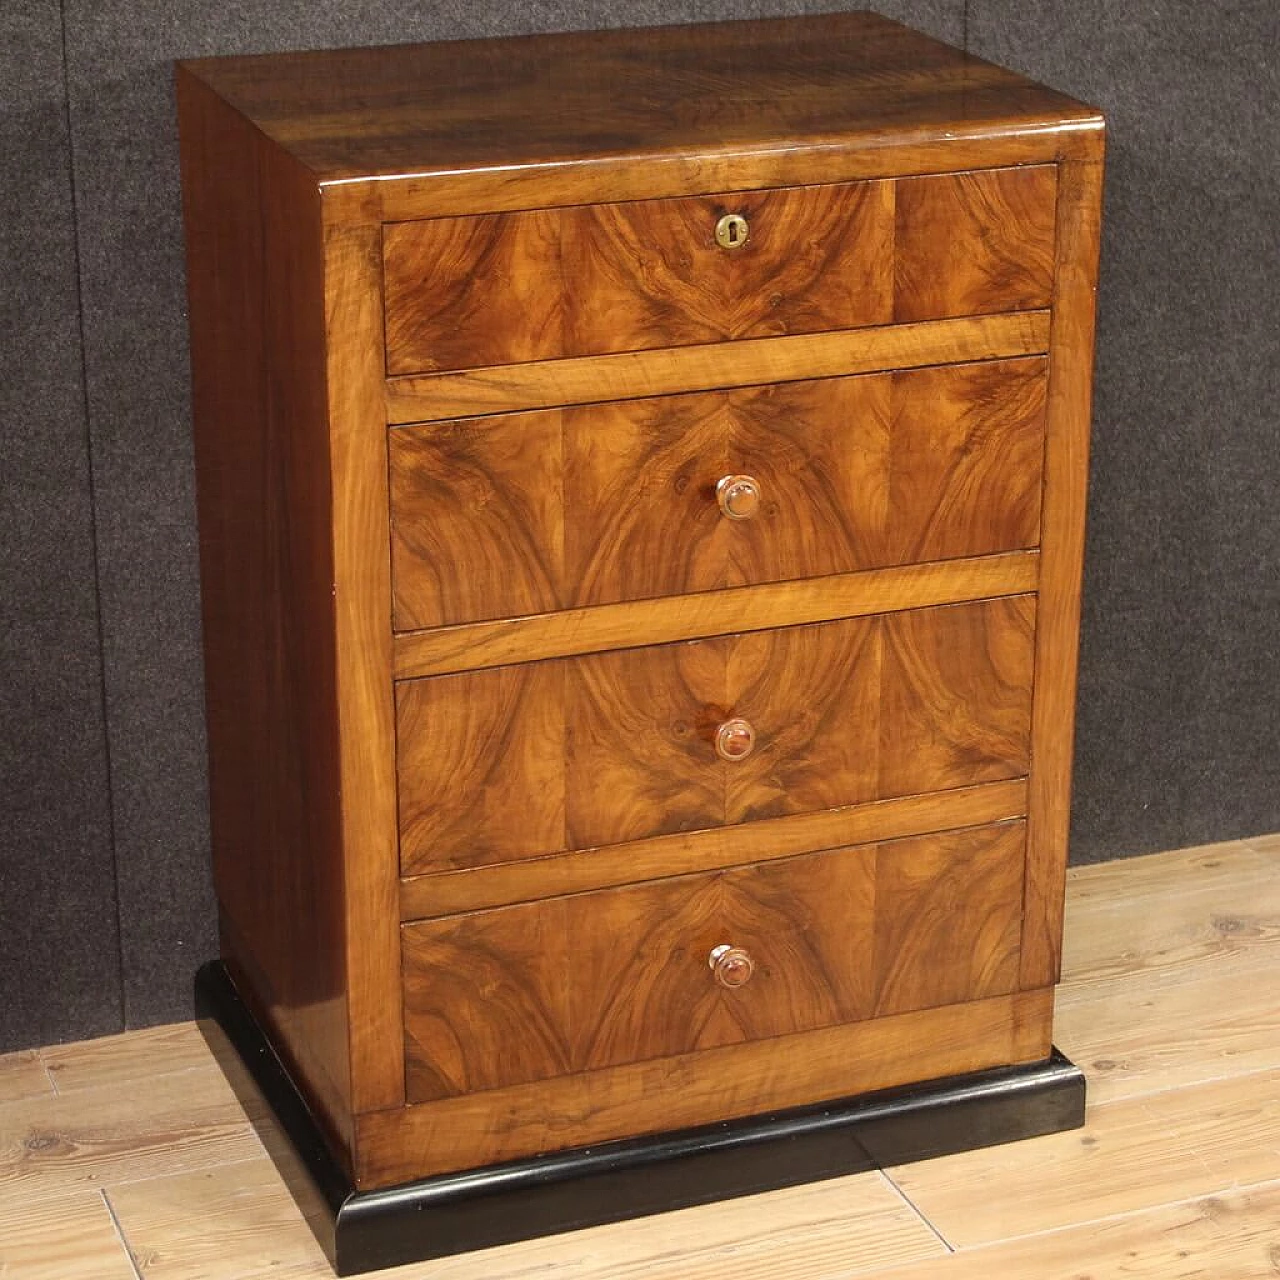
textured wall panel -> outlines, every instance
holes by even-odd
[[[79,325],[59,10],[50,0],[0,8],[0,726],[0,1051],[121,1029],[119,957],[113,879]]]
[[[839,3],[638,0],[630,4],[561,0],[526,7],[488,0],[435,4],[248,0],[232,6],[67,0],[68,58],[83,262],[85,330],[101,567],[109,729],[114,773],[126,1008],[130,1026],[186,1014],[190,971],[216,948],[208,873],[203,717],[183,275],[171,61],[184,56],[751,16],[839,8]],[[884,10],[955,42],[963,35],[963,0],[905,0]]]
[[[1273,151],[1280,120],[1280,6],[1269,2],[1206,6],[1182,0],[1160,5],[1089,0],[1069,6],[1049,0],[970,0],[969,47],[1091,101],[1109,115],[1110,137],[1072,857],[1085,862],[1280,828],[1280,449],[1280,330],[1275,317],[1280,298],[1280,174]]]

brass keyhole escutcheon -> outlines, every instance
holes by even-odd
[[[749,225],[747,219],[739,214],[726,214],[719,219],[715,228],[715,238],[718,245],[726,250],[739,249],[745,245],[749,237]]]

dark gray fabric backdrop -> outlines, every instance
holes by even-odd
[[[170,61],[180,56],[854,8],[834,0],[547,0],[520,6],[494,0],[242,0],[217,6],[194,0],[28,0],[0,7],[0,851],[0,1050],[187,1017],[190,971],[216,947],[208,874],[203,725],[183,279]],[[1108,111],[1111,134],[1073,837],[1075,860],[1093,861],[1280,828],[1280,515],[1276,515],[1280,280],[1280,171],[1273,155],[1280,117],[1280,7],[1272,0],[1220,4],[1111,0],[894,0],[881,10],[1079,95]]]

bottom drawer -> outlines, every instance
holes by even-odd
[[[1016,986],[1021,925],[1025,824],[1019,821],[930,836],[833,850],[773,862],[674,878],[406,925],[403,933],[408,1100],[418,1102],[1003,994]]]

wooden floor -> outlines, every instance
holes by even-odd
[[[1073,871],[1068,908],[1066,977],[1058,1001],[1058,1043],[1089,1074],[1090,1120],[1085,1130],[386,1272],[403,1280],[842,1280],[855,1276],[905,1280],[1098,1280],[1102,1278],[1241,1280],[1280,1276],[1280,835]],[[0,1058],[0,1278],[12,1280],[300,1280],[332,1274],[257,1135],[190,1023]]]

